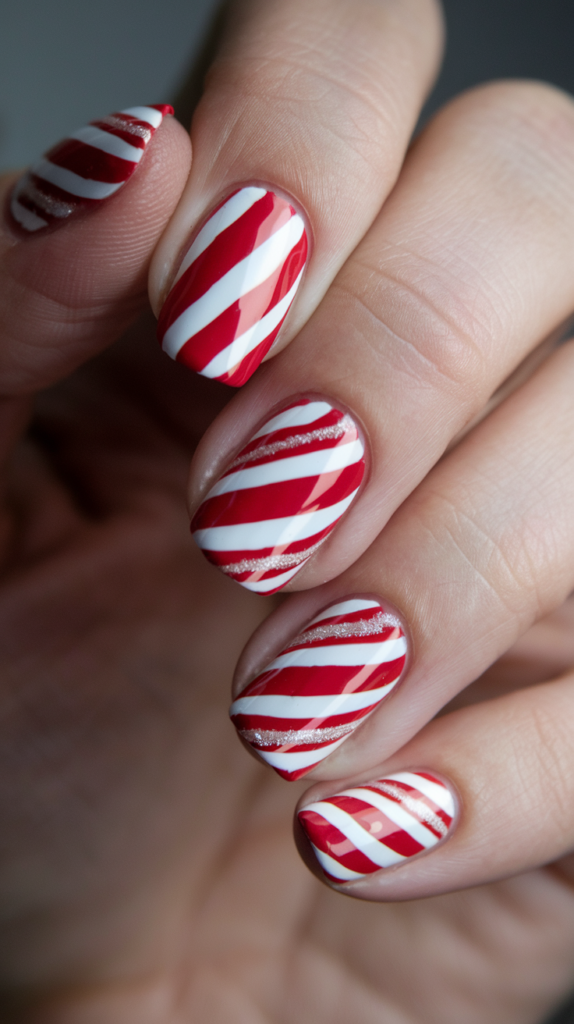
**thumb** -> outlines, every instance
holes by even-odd
[[[0,399],[10,400],[27,396],[70,373],[75,367],[107,346],[123,332],[145,304],[148,267],[155,246],[180,197],[189,172],[191,156],[188,134],[170,115],[171,107],[134,107],[81,129],[52,149],[17,181],[15,174],[0,179],[0,193],[5,210],[0,239]]]

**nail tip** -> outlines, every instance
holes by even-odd
[[[8,206],[11,225],[21,234],[27,235],[62,226],[78,212],[98,208],[103,202],[117,194],[132,177],[148,145],[167,112],[174,112],[169,104],[129,108],[92,122],[54,146],[14,184]]]

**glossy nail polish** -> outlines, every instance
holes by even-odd
[[[208,493],[191,523],[194,539],[207,558],[223,572],[250,590],[270,594],[280,589],[298,572],[328,536],[356,496],[365,471],[364,446],[352,417],[325,401],[304,399],[296,402],[274,416],[255,434]]]
[[[205,376],[238,387],[245,383],[256,369],[276,338],[294,299],[301,280],[308,253],[307,235],[302,217],[286,199],[263,187],[249,186],[238,189],[221,203],[202,226],[184,257],[172,288],[161,311],[158,326],[158,337],[164,352]]]
[[[68,218],[79,210],[94,207],[113,195],[127,182],[136,169],[150,140],[166,115],[174,113],[172,107],[167,105],[128,108],[85,126],[54,147],[16,183],[10,201],[10,213],[22,230],[33,232],[66,222]]]
[[[374,599],[349,598],[327,608],[315,617],[249,685],[232,704],[230,714],[239,734],[285,779],[295,780],[303,776],[341,745],[395,687],[403,671],[407,652],[406,639],[399,620]]]
[[[417,771],[396,773],[379,780],[346,790],[308,805],[298,812],[298,819],[311,844],[315,855],[327,879],[339,885],[365,877],[382,869],[400,864],[434,846],[448,835],[453,823],[455,808],[453,795],[443,782],[431,774]]]

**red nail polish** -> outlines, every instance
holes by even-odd
[[[280,330],[294,299],[301,280],[307,257],[307,235],[302,217],[286,199],[263,187],[249,186],[239,189],[221,203],[202,226],[184,257],[171,290],[160,313],[157,333],[163,350],[173,358],[205,376],[239,387],[248,380],[269,350]]]
[[[10,210],[12,217],[25,232],[32,232],[62,224],[78,210],[94,207],[113,195],[127,182],[136,169],[151,138],[167,114],[173,114],[173,107],[166,105],[129,108],[92,123],[80,129],[54,147],[17,182],[11,195]]]
[[[240,736],[252,745],[259,755],[285,779],[295,780],[304,776],[342,744],[396,686],[404,669],[407,650],[406,638],[398,619],[374,599],[347,598],[320,612],[245,689],[232,704],[230,714]]]

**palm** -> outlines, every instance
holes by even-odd
[[[143,322],[127,341],[42,398],[31,443],[20,446],[10,468],[6,508],[26,524],[21,535],[10,534],[1,607],[3,643],[1,961],[7,1004],[31,986],[41,992],[40,1003],[53,1005],[53,1023],[176,1024],[185,1021],[335,1024],[413,1024],[536,1021],[564,990],[573,943],[571,893],[550,871],[456,895],[400,905],[370,905],[342,898],[320,886],[299,861],[291,840],[291,813],[300,787],[286,785],[248,758],[235,740],[226,713],[230,675],[241,646],[271,605],[235,586],[210,568],[190,543],[183,494],[190,451],[230,392],[196,379],[157,354]],[[41,1009],[25,1019],[46,1020]]]

